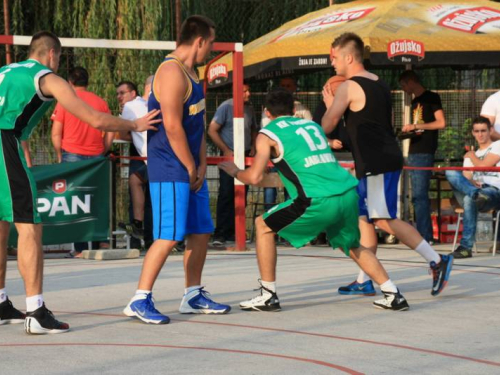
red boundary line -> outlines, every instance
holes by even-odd
[[[299,357],[268,353],[242,350],[217,348],[198,347],[173,345],[155,344],[135,344],[113,343],[32,343],[26,343],[22,344],[18,343],[10,343],[8,344],[0,344],[0,347],[48,347],[61,346],[66,347],[70,346],[97,347],[118,347],[155,348],[178,349],[184,349],[208,351],[229,353],[257,355],[259,356],[286,359],[314,364],[330,368],[336,369],[348,374],[359,375],[363,374],[352,369],[331,363],[323,361]]]

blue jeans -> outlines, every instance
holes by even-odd
[[[103,155],[97,155],[93,156],[83,155],[67,152],[63,150],[62,153],[62,163],[69,162],[75,162],[97,158],[101,157]],[[76,252],[80,252],[88,248],[88,242],[78,242],[73,244]],[[92,249],[99,249],[100,241],[92,241]]]
[[[431,209],[429,196],[430,182],[432,171],[428,170],[412,170],[410,173],[410,177],[412,192],[412,201],[414,208],[417,230],[426,241],[430,241],[433,239],[433,235],[431,217]],[[432,167],[434,163],[434,154],[409,154],[408,159],[408,165],[414,167]]]
[[[468,179],[464,177],[461,171],[446,171],[446,177],[453,189],[455,196],[464,209],[462,238],[460,244],[464,247],[471,249],[475,242],[475,238],[478,212],[473,197],[475,193],[480,192],[490,198],[482,211],[487,211],[500,208],[500,192],[497,188],[487,185],[480,189],[473,185]]]

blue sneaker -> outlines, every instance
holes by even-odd
[[[169,317],[160,313],[154,306],[154,301],[152,297],[152,293],[148,293],[145,299],[132,300],[123,311],[124,315],[131,317],[135,317],[146,323],[153,324],[168,324],[170,321]]]
[[[430,269],[433,279],[433,284],[431,292],[431,295],[436,296],[446,287],[452,268],[454,259],[453,255],[449,254],[450,255],[440,255],[441,259],[440,263],[436,264],[434,261],[430,262]]]
[[[355,295],[372,296],[377,295],[372,282],[373,281],[369,280],[363,283],[359,283],[355,281],[349,285],[338,288],[338,293],[342,295]]]
[[[204,314],[224,314],[228,313],[232,308],[228,305],[220,304],[215,302],[210,298],[210,294],[202,287],[184,296],[179,309],[180,313],[187,314],[193,313]]]

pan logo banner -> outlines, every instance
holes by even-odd
[[[399,57],[398,62],[406,63],[410,63],[414,62],[415,58],[419,61],[423,60],[425,57],[425,51],[424,44],[418,41],[406,39],[402,39],[398,40],[392,41],[388,44],[387,51],[388,60],[395,61],[395,57]]]
[[[453,5],[446,6],[442,5],[438,5],[428,9],[432,16],[433,20],[437,25],[451,29],[468,33],[496,33],[500,32],[500,11],[489,7],[472,7]]]
[[[324,15],[293,28],[285,33],[280,35],[273,39],[270,43],[273,43],[286,38],[302,34],[320,31],[344,22],[353,21],[364,17],[377,8],[373,7],[372,8],[360,9],[351,9],[336,13]]]

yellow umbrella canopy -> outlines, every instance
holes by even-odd
[[[329,53],[331,43],[336,37],[345,32],[354,32],[362,38],[365,44],[365,57],[371,65],[413,64],[418,65],[474,65],[497,66],[500,62],[500,3],[484,0],[421,0],[417,1],[405,0],[361,0],[339,5],[335,5],[304,15],[259,38],[244,46],[244,78],[265,79],[306,69],[323,69],[330,66]],[[208,83],[212,87],[226,84],[231,80],[232,58],[229,54],[210,67],[207,77]],[[204,66],[199,72],[204,75]]]

